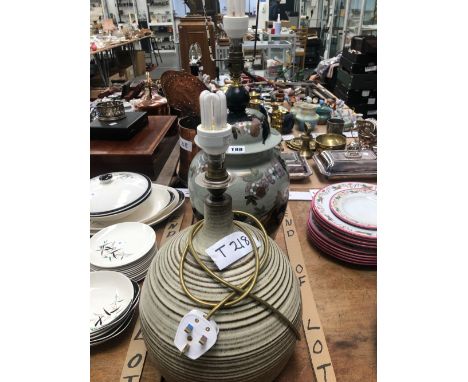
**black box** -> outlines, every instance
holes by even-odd
[[[126,117],[120,120],[106,122],[96,119],[90,123],[90,138],[93,139],[118,140],[127,140],[134,136],[137,132],[147,125],[148,119],[147,112],[126,112]]]
[[[347,58],[342,56],[340,59],[340,67],[341,67],[347,71],[348,73],[355,74],[377,73],[377,66],[376,62],[369,62],[368,64],[364,64],[356,63],[353,62]]]
[[[377,37],[375,36],[354,36],[351,40],[351,50],[355,50],[360,52],[363,54],[372,55],[376,56],[377,54]]]
[[[369,55],[356,52],[352,52],[348,49],[343,49],[342,53],[342,57],[344,57],[351,61],[351,62],[356,63],[362,64],[367,66],[370,63],[377,63],[377,56],[375,55]]]
[[[338,83],[335,88],[333,92],[338,98],[343,99],[346,103],[359,104],[376,104],[377,92],[376,90],[364,89],[357,90],[344,88],[341,83]]]
[[[355,113],[363,114],[364,119],[365,118],[373,118],[377,119],[377,106],[375,105],[356,105],[352,106],[348,105],[351,109],[353,109]]]
[[[360,89],[377,90],[377,77],[376,73],[358,74],[351,74],[347,72],[341,68],[338,68],[337,77],[337,84],[340,83],[343,88],[350,89]]]

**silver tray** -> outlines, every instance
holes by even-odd
[[[364,150],[366,155],[362,158],[350,158],[344,157],[345,150],[326,150],[319,154],[315,154],[313,158],[320,173],[328,179],[372,179],[377,177],[376,157],[372,150]]]
[[[284,161],[286,165],[289,176],[291,180],[299,180],[304,179],[312,175],[312,171],[307,161],[296,152],[281,152],[281,157]]]

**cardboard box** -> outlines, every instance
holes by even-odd
[[[142,50],[137,50],[139,51],[135,51],[135,68],[136,72],[134,74],[135,76],[139,76],[145,74],[146,70],[145,52]]]
[[[134,73],[133,68],[134,67],[130,66],[109,77],[110,80],[116,82],[125,82],[134,79]]]

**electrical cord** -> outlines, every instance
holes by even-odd
[[[290,320],[276,308],[266,301],[251,292],[256,283],[259,272],[266,260],[269,253],[270,246],[267,233],[259,220],[251,214],[241,211],[233,211],[234,214],[244,216],[250,218],[255,223],[262,233],[261,239],[263,243],[263,256],[261,260],[259,253],[252,234],[243,228],[238,222],[234,221],[233,224],[246,234],[252,245],[255,258],[255,268],[253,273],[242,285],[238,286],[232,284],[217,275],[206,266],[193,246],[193,240],[195,236],[203,226],[204,220],[199,221],[193,226],[189,235],[188,241],[183,251],[179,266],[179,278],[181,286],[186,295],[193,301],[203,306],[212,308],[205,318],[209,319],[217,311],[223,307],[228,307],[236,304],[244,299],[248,296],[263,305],[277,315],[294,333],[298,340],[301,334]],[[190,252],[198,264],[210,277],[234,291],[217,303],[205,301],[193,295],[187,287],[184,278],[184,263],[189,252]],[[240,294],[240,296],[234,299],[235,294]]]

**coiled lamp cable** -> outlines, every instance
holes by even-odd
[[[253,273],[244,283],[239,286],[233,285],[213,272],[206,266],[193,246],[193,240],[196,235],[203,226],[204,220],[197,222],[192,228],[189,234],[187,243],[183,251],[179,266],[179,273],[180,285],[187,296],[193,301],[204,307],[212,307],[206,317],[208,319],[215,314],[215,312],[224,307],[232,306],[249,297],[260,303],[279,317],[294,333],[298,340],[300,337],[299,332],[293,323],[276,308],[266,301],[252,293],[260,271],[266,260],[269,253],[270,246],[267,233],[259,220],[251,214],[241,211],[233,211],[234,214],[244,216],[252,220],[260,230],[262,234],[261,239],[263,243],[263,256],[261,259],[257,247],[253,238],[253,234],[244,229],[238,222],[234,221],[234,225],[240,229],[248,238],[252,244],[255,260],[255,268]],[[203,300],[193,295],[187,287],[184,277],[184,266],[188,253],[192,255],[200,267],[212,278],[227,287],[234,290],[217,303]],[[238,294],[238,298],[233,298]]]

